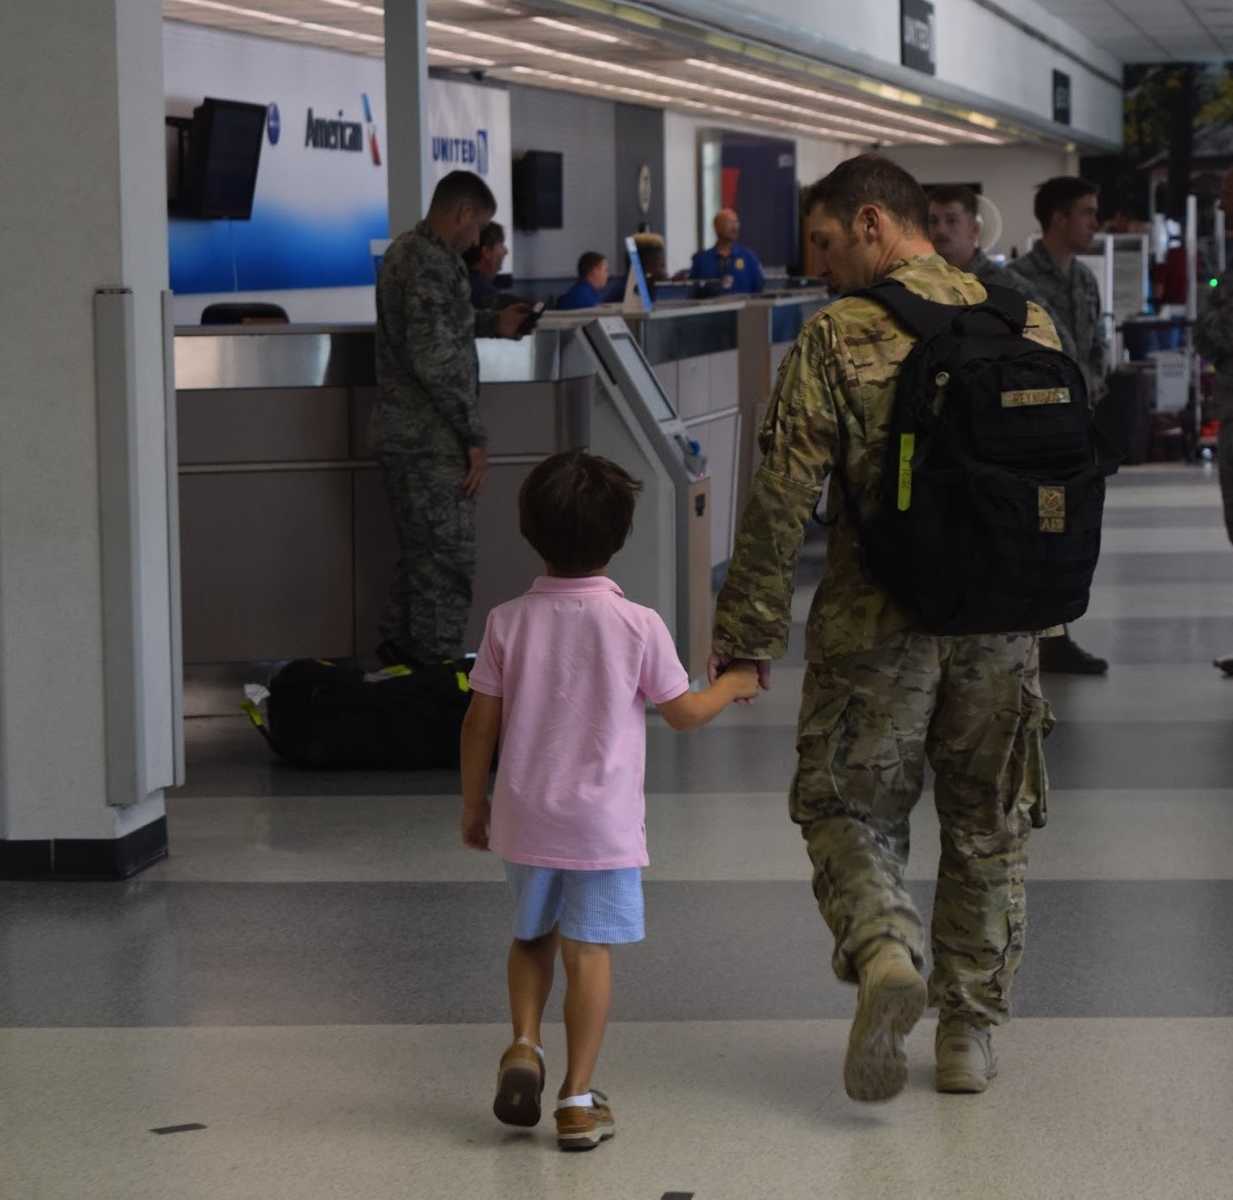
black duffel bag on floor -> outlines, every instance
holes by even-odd
[[[244,707],[277,754],[293,764],[307,768],[427,769],[458,767],[461,725],[469,704],[471,659],[408,667],[392,667],[369,675],[353,664],[301,658],[285,665],[270,682],[264,712],[251,702]]]

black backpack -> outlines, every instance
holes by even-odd
[[[867,575],[915,616],[922,631],[943,635],[1026,632],[1074,621],[1085,612],[1099,553],[1106,477],[1117,471],[1117,460],[1097,447],[1083,375],[1071,357],[1024,337],[1028,302],[1014,290],[990,286],[985,304],[955,307],[926,300],[892,279],[857,293],[884,306],[918,341],[900,368],[876,514],[863,514],[845,476],[846,428],[840,415],[837,477],[847,513],[855,526]]]
[[[250,703],[244,707],[256,726],[279,756],[298,766],[308,768],[428,769],[458,767],[461,728],[470,700],[469,673],[474,660],[466,659],[434,664],[389,668],[369,678],[356,663],[301,659],[287,664],[270,680],[266,715]]]

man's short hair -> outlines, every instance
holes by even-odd
[[[478,242],[464,253],[463,258],[469,268],[474,268],[479,262],[484,251],[494,246],[505,242],[506,238],[505,230],[500,223],[493,221],[483,227],[480,233]]]
[[[577,273],[579,278],[585,278],[593,270],[606,260],[606,256],[598,252],[590,251],[582,253],[577,264]]]
[[[479,176],[471,172],[458,170],[449,173],[440,180],[433,193],[431,208],[437,211],[452,210],[467,203],[480,212],[495,213],[497,202],[490,188]]]
[[[819,205],[830,215],[849,228],[861,207],[872,204],[884,209],[905,227],[924,233],[928,227],[928,200],[922,187],[910,173],[881,155],[866,154],[845,161],[806,191],[804,205],[806,214]]]
[[[1048,232],[1054,214],[1060,212],[1068,215],[1076,202],[1088,195],[1099,195],[1099,186],[1079,177],[1063,176],[1050,179],[1038,187],[1034,203],[1034,213],[1043,231]]]
[[[973,218],[979,217],[979,203],[977,195],[971,188],[961,185],[937,185],[926,189],[927,196],[930,204],[946,205],[958,204]]]
[[[524,482],[519,495],[520,533],[552,569],[566,575],[582,575],[603,568],[624,545],[632,525],[635,503],[642,485],[614,462],[582,451],[568,451],[551,456],[535,467]]]

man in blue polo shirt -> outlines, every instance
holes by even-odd
[[[733,209],[721,209],[714,218],[714,227],[717,239],[716,245],[693,256],[689,278],[696,280],[719,280],[723,292],[744,293],[757,293],[763,290],[765,281],[762,266],[753,251],[739,243],[740,221],[738,214]]]
[[[609,269],[606,257],[594,251],[582,253],[577,266],[578,279],[575,284],[559,298],[557,310],[573,310],[594,307],[601,304],[609,281]]]

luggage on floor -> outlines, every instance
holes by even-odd
[[[287,664],[273,677],[264,696],[250,694],[244,710],[278,755],[295,765],[308,768],[428,769],[458,767],[461,726],[470,700],[469,677],[471,658],[429,665],[395,666],[371,674],[351,663],[301,658]]]

